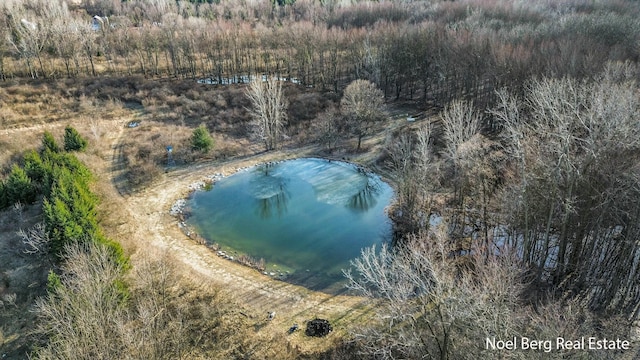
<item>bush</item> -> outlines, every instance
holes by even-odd
[[[203,124],[194,130],[192,135],[191,140],[192,149],[206,153],[212,148],[214,144],[213,140],[204,124]]]
[[[50,294],[55,294],[56,292],[57,291],[61,289],[63,285],[62,284],[60,276],[56,274],[53,270],[50,270],[47,277],[47,292]]]
[[[111,260],[119,267],[124,270],[129,270],[131,267],[128,256],[125,253],[124,249],[121,244],[114,240],[108,238],[102,235],[97,235],[95,240],[95,243],[105,247]],[[128,297],[127,293],[128,291],[125,283],[118,283],[117,285],[120,291],[123,296]]]
[[[317,318],[307,323],[307,327],[304,333],[308,336],[323,337],[329,334],[333,330],[328,320],[323,319],[319,319]]]
[[[87,140],[81,137],[75,128],[68,126],[65,128],[64,141],[64,147],[65,151],[84,151],[87,146]]]
[[[129,168],[127,175],[128,184],[134,188],[143,186],[152,182],[161,172],[161,168],[156,164],[152,162],[136,161]]]

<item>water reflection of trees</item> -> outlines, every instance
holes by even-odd
[[[287,190],[287,183],[286,179],[272,174],[273,164],[267,164],[257,169],[250,183],[256,202],[256,211],[262,219],[268,219],[276,214],[280,217],[287,212],[287,204],[289,197]]]
[[[366,183],[364,187],[358,192],[349,198],[347,205],[349,208],[360,212],[365,211],[375,206],[377,202],[376,198],[379,193],[381,189],[380,184],[373,180],[369,178]]]
[[[261,218],[266,219],[271,218],[276,212],[279,217],[286,213],[287,209],[288,196],[283,185],[282,187],[282,191],[275,195],[269,198],[257,199],[257,209],[259,214]]]

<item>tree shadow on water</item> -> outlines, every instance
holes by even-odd
[[[267,198],[257,199],[256,203],[257,211],[262,219],[267,219],[271,218],[275,213],[279,217],[283,216],[287,211],[287,204],[289,196],[283,188],[281,192],[271,197]]]
[[[376,197],[380,192],[380,186],[373,181],[369,180],[365,186],[358,192],[348,199],[347,207],[355,211],[359,212],[363,212],[373,207],[378,203]]]
[[[268,219],[277,214],[280,217],[287,212],[287,204],[290,196],[287,190],[287,180],[272,173],[271,169],[272,165],[264,165],[256,170],[255,176],[250,181],[251,192],[256,200],[256,211],[262,219]]]

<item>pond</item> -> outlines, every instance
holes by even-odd
[[[235,257],[247,255],[255,259],[264,259],[266,266],[265,272],[275,277],[313,289],[332,293],[344,288],[342,270],[349,267],[349,260],[358,257],[362,248],[391,240],[391,223],[384,210],[393,197],[393,190],[375,174],[368,173],[350,163],[311,158],[305,158],[274,163],[262,164],[222,179],[209,189],[195,192],[187,204],[190,212],[188,223],[210,243],[217,243],[225,253]]]

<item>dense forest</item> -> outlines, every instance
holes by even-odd
[[[166,126],[187,122],[194,134],[174,136],[192,144],[174,154],[181,166],[214,151],[222,160],[239,154],[214,143],[208,131],[263,144],[267,152],[313,145],[321,156],[354,156],[374,150],[362,141],[377,133],[382,139],[381,149],[367,165],[385,174],[396,189],[396,201],[389,210],[396,232],[393,246],[365,250],[346,274],[352,292],[379,300],[377,316],[336,342],[330,350],[305,356],[311,358],[433,359],[494,358],[637,358],[639,351],[640,291],[640,5],[634,1],[549,0],[532,2],[509,0],[419,1],[255,0],[185,1],[157,0],[9,0],[0,5],[0,84],[84,84],[67,91],[51,86],[59,95],[135,104],[181,115],[157,116]],[[126,343],[127,336],[154,338],[154,349],[136,354],[161,358],[190,355],[208,357],[223,347],[222,335],[214,343],[192,341],[195,333],[210,326],[181,314],[201,313],[197,300],[187,307],[172,293],[158,295],[154,278],[147,289],[119,278],[131,267],[119,244],[100,233],[89,171],[68,151],[86,150],[87,142],[73,127],[66,127],[63,150],[47,132],[39,149],[15,156],[17,164],[7,165],[0,186],[0,208],[42,201],[45,234],[60,276],[50,273],[48,299],[38,304],[42,314],[36,357],[65,359],[73,350],[77,334],[56,331],[57,316],[47,313],[65,300],[82,302],[74,292],[81,269],[72,264],[95,261],[117,274],[108,279],[109,303],[120,323],[100,339],[101,350],[87,348],[85,359],[99,353],[105,358],[135,353],[135,342]],[[520,335],[544,339],[593,337],[629,340],[632,348],[578,352],[554,348],[554,352],[495,352],[483,341],[490,336],[505,339]],[[135,184],[152,182],[167,158],[130,142],[131,172],[140,172]],[[145,317],[146,295],[154,302],[170,301],[160,319],[173,326],[185,324],[174,343],[159,345],[171,335]],[[390,129],[392,109],[421,113],[421,120]],[[247,349],[257,346],[235,336],[242,345],[220,358],[262,358]],[[13,125],[20,114],[7,110],[0,114],[0,125]],[[81,250],[67,244],[88,236],[93,240]],[[11,91],[0,91],[0,106],[11,104]],[[281,353],[282,358],[301,358],[303,354],[291,351]],[[215,313],[203,317],[226,325]],[[141,323],[145,334],[132,335]],[[218,326],[215,334],[224,334],[229,330]],[[157,267],[152,276],[165,276]]]
[[[266,1],[222,1],[211,3],[196,3],[185,1],[95,1],[77,4],[54,1],[5,1],[0,29],[0,78],[26,77],[43,78],[135,74],[203,79],[218,83],[240,81],[256,74],[275,74],[320,90],[340,91],[352,80],[365,78],[377,84],[388,99],[413,99],[441,107],[454,99],[466,98],[480,105],[495,101],[495,91],[504,87],[520,91],[531,76],[541,77],[593,79],[609,61],[638,61],[638,9],[633,2],[552,1],[532,4],[508,1],[404,2],[355,2],[348,6],[339,2],[302,0],[286,6],[278,6]]]

